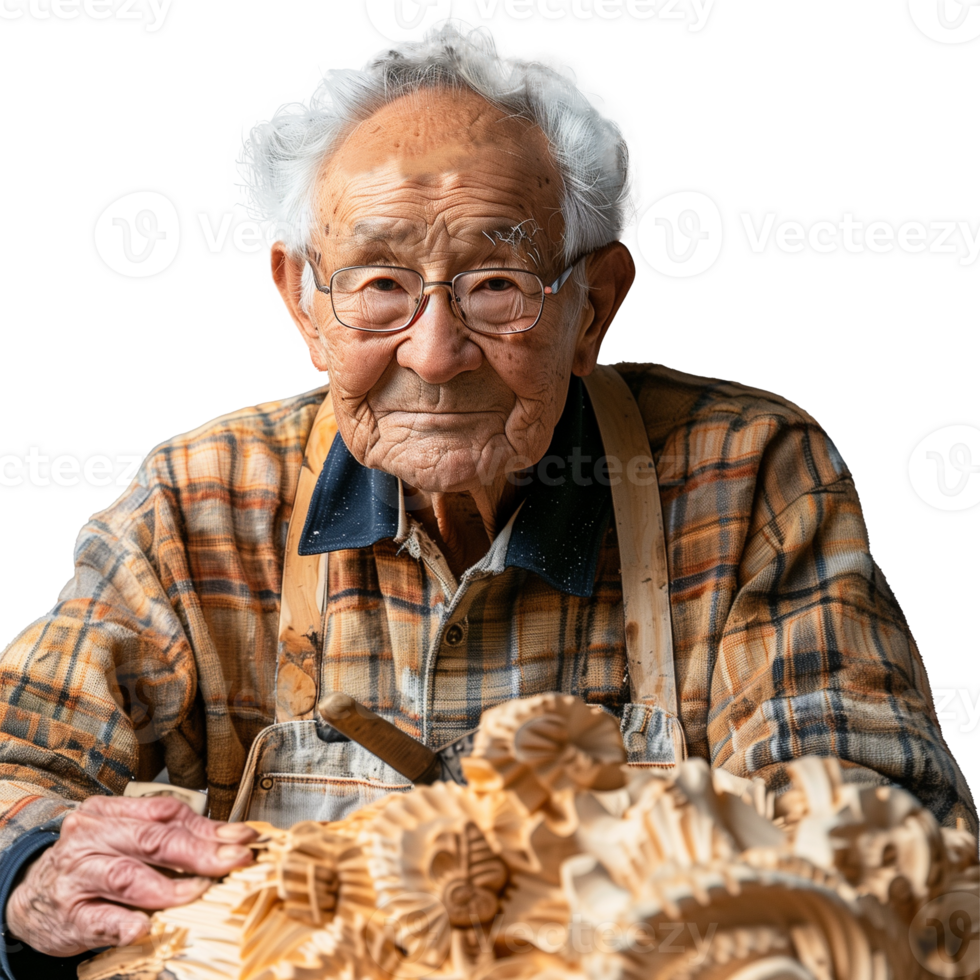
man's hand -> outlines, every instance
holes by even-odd
[[[244,824],[226,824],[198,816],[184,803],[168,797],[145,798],[89,797],[63,820],[60,839],[33,862],[7,902],[8,937],[19,939],[45,954],[63,957],[101,946],[131,945],[149,929],[149,916],[140,909],[153,910],[185,904],[199,897],[213,879],[250,863],[253,854],[245,845],[256,838],[256,833]],[[154,866],[204,877],[174,879],[154,870]]]

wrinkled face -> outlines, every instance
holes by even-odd
[[[328,162],[317,184],[318,223],[310,249],[323,285],[335,270],[354,265],[394,265],[418,270],[426,281],[449,281],[459,272],[484,267],[515,267],[536,272],[547,285],[562,271],[560,260],[562,185],[542,131],[525,121],[510,118],[477,95],[437,89],[398,99],[357,127]],[[453,311],[447,288],[431,287],[425,311],[409,328],[390,334],[369,334],[338,323],[328,295],[317,292],[309,313],[320,337],[322,364],[311,344],[317,366],[328,370],[339,430],[350,451],[364,465],[392,473],[413,487],[432,492],[469,491],[542,458],[563,408],[580,338],[592,317],[579,289],[571,281],[556,295],[546,297],[539,324],[526,333],[490,337],[469,331]]]

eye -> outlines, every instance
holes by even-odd
[[[372,288],[384,292],[392,292],[401,288],[401,285],[395,280],[391,278],[380,278],[371,281],[368,285]]]
[[[493,277],[485,280],[480,284],[480,288],[495,292],[502,292],[514,287],[514,283],[508,279],[500,277]]]

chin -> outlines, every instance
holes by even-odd
[[[493,475],[488,466],[481,481],[481,468],[478,464],[483,455],[471,447],[463,449],[441,447],[433,452],[421,452],[407,451],[392,459],[387,460],[382,468],[401,479],[406,485],[428,493],[447,493],[472,491],[483,484],[488,485],[493,482]]]
[[[398,467],[390,470],[408,486],[425,493],[450,493],[471,491],[480,485],[480,479],[476,469],[471,465],[465,468],[456,466],[447,466],[439,464],[432,468]]]

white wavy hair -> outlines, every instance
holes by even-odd
[[[246,142],[242,162],[252,215],[271,224],[294,258],[304,257],[315,222],[314,193],[316,182],[326,158],[353,127],[399,97],[432,87],[474,91],[505,112],[536,123],[545,134],[563,183],[562,211],[564,222],[562,257],[567,263],[620,237],[628,201],[628,153],[619,128],[595,109],[570,76],[540,63],[500,58],[486,29],[466,31],[451,21],[418,40],[387,48],[360,70],[328,70],[307,106],[295,103],[281,107],[270,121],[256,124]],[[304,268],[303,307],[308,310],[314,288],[308,267]]]

